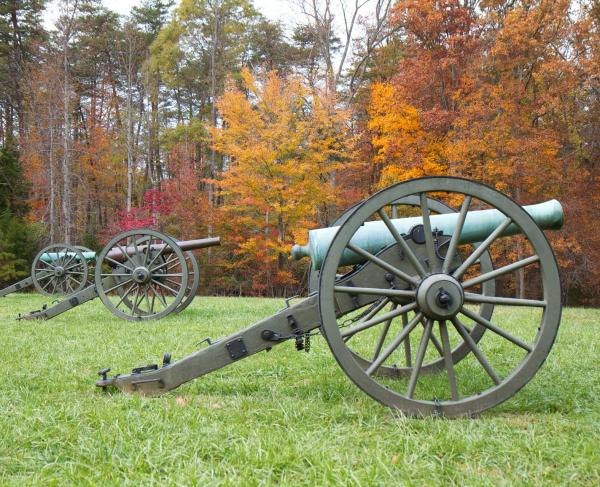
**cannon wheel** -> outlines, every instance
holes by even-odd
[[[95,282],[98,295],[109,310],[119,317],[132,321],[158,319],[176,310],[184,300],[188,283],[188,268],[184,253],[173,239],[159,232],[152,230],[134,230],[120,233],[108,243],[97,257],[95,272]],[[128,246],[136,249],[131,256],[125,251]],[[153,247],[160,246],[163,250],[148,250],[149,245]],[[162,257],[166,255],[173,256],[166,259]]]
[[[191,304],[197,293],[200,282],[200,269],[197,260],[192,251],[185,252],[185,257],[188,269],[188,284],[186,288],[185,297],[177,308],[173,313],[179,313],[185,309]]]
[[[532,378],[545,360],[553,344],[560,323],[561,309],[559,272],[551,248],[543,232],[523,208],[506,196],[487,186],[460,178],[441,177],[417,179],[398,184],[376,194],[357,207],[340,228],[330,246],[320,274],[319,305],[323,333],[335,358],[349,378],[368,395],[388,406],[399,409],[410,415],[437,414],[450,417],[475,414],[494,406],[512,396]],[[410,196],[419,197],[425,232],[425,242],[431,264],[429,269],[414,269],[409,287],[414,293],[391,318],[375,319],[353,326],[354,330],[341,328],[334,304],[336,291],[336,274],[341,256],[346,248],[356,249],[350,241],[362,224],[376,215],[386,223],[390,220],[384,208],[397,200]],[[451,270],[435,254],[428,204],[428,193],[443,194],[462,199],[461,209],[447,254],[451,256],[458,251],[458,240],[463,228],[464,217],[469,208],[496,208],[506,217],[502,224],[483,242],[470,251],[458,269]],[[420,333],[419,346],[410,376],[392,380],[375,374],[379,366],[386,365],[405,337]],[[526,291],[528,298],[517,298],[490,296],[475,291],[481,284],[497,278],[516,280],[515,271],[527,268],[536,280]],[[489,272],[478,270],[479,258],[488,249],[492,255],[509,256],[507,242],[532,254]],[[437,332],[443,349],[445,374],[420,374],[424,359],[433,355],[430,339]],[[353,353],[355,347],[369,346],[372,351],[382,340],[386,340],[366,370],[358,361]],[[464,341],[472,353],[455,366],[452,356],[451,332],[455,341]],[[481,325],[489,331],[478,344],[470,336],[465,320]],[[474,307],[482,303],[494,304],[497,317],[492,321],[478,313]],[[521,235],[501,239],[501,248],[496,248],[498,236],[512,223],[520,229]],[[527,311],[516,316],[498,306],[518,307]],[[387,322],[399,325],[389,337],[385,336],[392,329]],[[371,254],[364,254],[374,265],[379,266]],[[425,318],[425,329],[418,325]]]
[[[176,314],[181,312],[191,304],[196,295],[200,282],[200,272],[198,263],[192,251],[188,251],[184,253],[188,271],[188,283],[186,289],[184,298],[178,306],[173,312]],[[133,304],[129,299],[125,298],[124,303],[132,310]],[[173,263],[174,259],[168,260],[165,261],[161,256],[162,262],[167,262],[169,265]]]
[[[186,251],[184,253],[188,271],[188,281],[184,297],[180,304],[175,309],[173,312],[175,314],[179,313],[188,307],[192,302],[198,290],[200,282],[200,271],[198,263],[192,251]],[[133,304],[128,296],[123,296],[125,292],[125,288],[121,287],[117,289],[119,296],[123,298],[123,304],[132,311],[133,309]],[[176,254],[171,254],[167,259],[163,256],[160,257],[161,263],[166,263],[167,267],[173,264],[178,258]],[[137,240],[137,245],[142,245],[148,241],[148,237]],[[142,311],[138,309],[138,313],[143,313]]]
[[[88,265],[88,285],[93,285],[94,283],[94,276],[95,260],[95,256],[94,258],[87,261]],[[83,253],[90,252],[95,254],[95,252],[91,249],[87,247],[83,246],[74,246]]]
[[[37,254],[32,264],[31,273],[34,287],[40,293],[48,296],[60,294],[70,295],[81,290],[87,285],[88,279],[88,266],[81,251],[76,247],[66,244],[54,244],[46,247]],[[51,263],[41,259],[44,254],[54,255],[57,259]]]
[[[409,336],[402,343],[405,352],[403,358],[404,366],[395,363],[391,365],[381,365],[374,374],[381,376],[394,377],[406,376],[412,374],[412,354]],[[440,352],[441,348],[439,341],[434,339],[440,356],[422,364],[420,373],[434,372],[444,368],[444,358]],[[396,219],[399,206],[420,206],[419,197],[409,196],[391,203],[391,217]],[[453,349],[451,354],[454,365],[463,359],[471,351],[465,341],[460,341]],[[455,210],[441,201],[428,197],[428,207],[433,211],[439,214],[455,213]],[[480,259],[482,273],[493,271],[493,263],[489,252],[485,250]],[[477,344],[485,332],[486,328],[476,323],[470,331],[471,337]],[[490,303],[482,303],[479,310],[479,314],[488,320],[492,317],[494,305]],[[363,369],[367,369],[372,364],[372,357],[366,358],[351,350],[353,356]],[[354,205],[343,213],[331,226],[340,226],[350,217],[352,213],[359,205]],[[495,280],[492,279],[484,283],[483,294],[489,296],[495,296]],[[318,290],[319,271],[310,268],[310,284]],[[379,303],[375,303],[371,309],[376,308]],[[391,306],[395,310],[393,302]]]

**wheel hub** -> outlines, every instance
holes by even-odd
[[[421,282],[417,290],[417,303],[421,311],[429,318],[438,320],[443,319],[449,319],[455,316],[460,310],[464,302],[464,293],[462,287],[458,281],[451,276],[446,274],[435,274],[427,277]]]
[[[133,272],[133,278],[136,283],[140,284],[144,284],[150,281],[151,275],[149,271],[146,267],[137,267]]]
[[[63,267],[59,266],[57,266],[54,271],[55,275],[55,276],[60,277],[64,276],[65,272],[65,270]]]

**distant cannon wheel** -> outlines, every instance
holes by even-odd
[[[197,293],[200,282],[200,269],[196,258],[191,250],[184,253],[188,269],[188,283],[186,290],[185,297],[175,311],[175,313],[179,313],[185,309],[191,304]]]
[[[151,230],[133,230],[119,234],[111,240],[97,257],[95,273],[95,281],[98,294],[109,310],[119,317],[132,321],[158,319],[176,310],[185,298],[189,277],[185,254],[173,239],[159,232]]]
[[[525,210],[509,198],[487,186],[457,178],[423,178],[401,183],[376,194],[356,208],[340,228],[330,246],[320,274],[319,307],[323,332],[334,356],[348,377],[365,392],[382,403],[411,415],[438,414],[451,417],[481,412],[511,397],[533,377],[546,358],[553,344],[560,323],[561,307],[559,274],[555,259],[545,235]],[[343,251],[360,252],[368,264],[394,277],[390,289],[367,289],[335,286]],[[396,240],[405,267],[395,268],[356,246],[350,241],[360,227],[369,220],[382,220]],[[421,249],[427,254],[427,265],[423,265],[411,245],[394,231],[387,209],[394,201],[408,197],[419,198],[423,240]],[[393,300],[395,307],[389,311],[382,308],[345,326],[349,316],[336,316],[336,296],[341,294],[365,294]],[[497,208],[504,216],[483,242],[473,245],[460,242],[467,211]],[[436,248],[436,241],[443,236],[431,227],[429,195],[460,208],[443,260]],[[410,374],[392,377],[377,373],[381,367],[393,368],[402,343],[410,336],[418,345]],[[422,366],[429,361],[438,360],[441,353],[443,373],[424,375]],[[495,280],[505,294],[518,292],[519,297],[500,296],[486,292],[485,284]],[[453,357],[453,352],[462,342],[469,352],[458,364]],[[497,264],[494,270],[485,267],[482,258],[487,250]],[[478,325],[488,330],[478,343],[472,336],[472,332]],[[482,304],[494,305],[494,319],[482,309]],[[521,234],[499,238],[503,234],[512,234],[515,226]],[[454,264],[457,252],[466,257]],[[367,365],[357,357],[370,357]]]
[[[94,285],[94,271],[96,259],[95,258],[90,259],[86,259],[88,266],[88,285]],[[84,246],[74,246],[79,250],[85,255],[86,253],[90,254],[95,254],[95,252],[89,248]]]
[[[188,281],[184,298],[173,312],[174,313],[179,313],[190,305],[196,295],[200,281],[200,275],[199,266],[195,257],[191,251],[184,252],[184,253],[188,271]],[[131,310],[133,310],[134,304],[125,293],[124,286],[117,289],[119,296],[123,298],[123,304]],[[177,259],[177,255],[173,254],[168,255],[163,255],[160,257],[161,263],[165,263],[169,268]],[[141,246],[150,240],[148,236],[140,238],[137,242],[137,246]],[[138,312],[144,312],[138,309]]]
[[[172,313],[179,313],[185,309],[191,304],[197,293],[200,282],[200,269],[196,258],[191,250],[184,253],[188,271],[188,281],[184,298],[177,308]],[[162,257],[161,258],[170,265],[173,257],[168,258]]]
[[[81,251],[75,247],[67,244],[53,244],[42,249],[35,257],[32,265],[31,274],[34,287],[39,293],[50,296],[59,294],[68,295],[72,294],[81,290],[87,285],[88,277],[88,268],[83,255]]]

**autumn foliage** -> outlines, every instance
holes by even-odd
[[[185,0],[169,11],[169,0],[144,0],[126,22],[91,1],[47,40],[39,37],[23,52],[22,82],[5,81],[2,86],[18,91],[0,95],[0,141],[18,146],[22,169],[28,184],[22,220],[40,225],[43,241],[60,240],[64,235],[97,248],[117,231],[150,226],[183,239],[220,235],[223,246],[200,252],[203,292],[281,296],[299,293],[306,282],[307,264],[292,262],[288,257],[291,244],[305,242],[309,228],[330,225],[344,209],[387,185],[425,175],[456,175],[485,182],[526,205],[557,197],[566,209],[565,230],[550,234],[562,271],[566,302],[600,304],[600,4],[595,0],[398,0],[385,19],[361,19],[364,30],[348,51],[330,25],[313,17],[289,34],[260,15],[250,0]],[[334,61],[341,56],[351,62],[337,72]],[[502,250],[511,258],[525,250],[518,247]],[[2,104],[4,99],[21,101],[9,110]]]
[[[597,91],[599,44],[588,44],[592,37],[598,39],[598,21],[574,11],[570,1],[481,2],[480,8],[457,0],[433,1],[400,0],[396,5],[393,19],[406,35],[404,46],[406,51],[394,75],[372,84],[367,109],[369,116],[366,128],[369,132],[375,161],[381,173],[379,184],[383,186],[415,176],[447,174],[467,177],[490,184],[524,204],[555,197],[563,203],[566,213],[566,229],[552,237],[563,269],[563,280],[571,293],[595,296],[600,288],[600,267],[593,256],[600,252],[600,235],[597,224],[598,160],[597,141],[588,137],[593,118],[587,112],[598,105]],[[584,278],[579,264],[586,259],[587,273]]]
[[[223,202],[217,211],[218,227],[228,238],[225,244],[231,248],[232,259],[227,265],[231,281],[249,288],[254,293],[276,294],[286,289],[293,290],[300,274],[291,264],[288,255],[292,244],[306,238],[306,231],[315,225],[329,207],[340,203],[332,176],[342,169],[347,152],[344,114],[336,110],[334,101],[317,91],[309,92],[297,78],[283,79],[274,72],[270,72],[259,79],[246,70],[242,74],[242,88],[237,88],[232,82],[219,102],[218,107],[223,119],[223,127],[211,130],[215,148],[228,156],[228,167],[216,184]]]

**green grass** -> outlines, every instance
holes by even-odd
[[[193,351],[196,343],[207,336],[222,337],[282,308],[282,300],[226,298],[198,298],[188,310],[157,322],[129,323],[112,316],[98,300],[46,322],[15,322],[14,315],[40,307],[45,299],[35,295],[12,295],[0,300],[1,349],[0,354],[0,484],[158,485],[495,485],[600,484],[600,310],[566,309],[554,349],[536,377],[513,398],[475,419],[408,419],[374,402],[352,384],[340,370],[322,338],[313,339],[312,353],[297,353],[290,342],[198,379],[160,398],[149,399],[95,390],[96,371],[108,365],[121,374],[136,366],[158,361],[167,350],[177,359]]]

